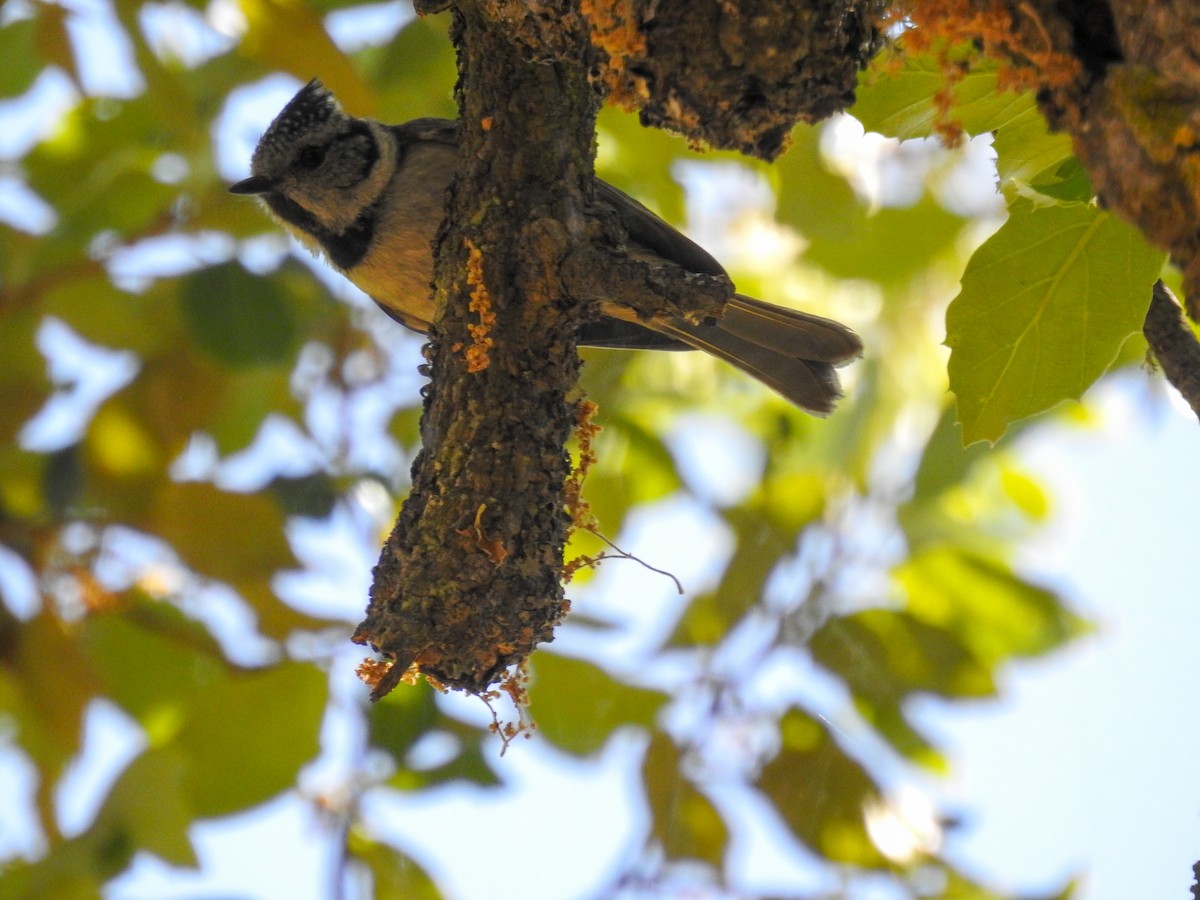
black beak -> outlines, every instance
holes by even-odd
[[[263,176],[251,176],[232,185],[228,188],[230,193],[248,195],[257,195],[272,192],[275,188],[275,183],[270,179]]]

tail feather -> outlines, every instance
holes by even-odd
[[[833,364],[792,355],[784,355],[770,348],[754,344],[713,324],[709,325],[692,325],[680,319],[655,323],[655,327],[694,347],[726,361],[774,390],[792,403],[816,415],[823,416],[829,414],[842,394],[838,378]]]
[[[730,300],[718,325],[721,329],[757,346],[771,349],[780,355],[842,365],[862,355],[862,343],[855,333],[838,322],[806,312],[779,307],[738,293]]]
[[[775,306],[744,295],[735,295],[728,303],[722,317],[694,325],[681,318],[638,319],[632,311],[614,306],[605,310],[608,315],[596,323],[590,323],[580,335],[584,345],[632,349],[700,349],[727,362],[765,384],[796,405],[816,415],[828,415],[842,393],[835,368],[862,356],[862,343],[855,333],[836,321],[800,311]]]

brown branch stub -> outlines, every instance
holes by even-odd
[[[1157,361],[1167,379],[1180,393],[1195,413],[1200,418],[1200,344],[1171,291],[1159,280],[1154,286],[1151,301],[1144,324],[1143,332]]]
[[[670,129],[692,140],[770,160],[786,149],[788,134],[798,122],[816,122],[852,105],[858,72],[882,46],[884,0],[582,0],[581,6],[592,27],[592,39],[605,61],[601,73],[615,103],[639,111],[643,124]]]

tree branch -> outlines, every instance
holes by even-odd
[[[452,34],[459,56],[460,170],[448,200],[448,214],[437,243],[436,289],[440,307],[429,353],[432,370],[421,426],[423,448],[414,464],[412,489],[376,566],[367,616],[353,639],[373,646],[393,663],[373,688],[373,700],[385,695],[411,667],[445,685],[480,694],[551,635],[567,608],[560,579],[567,518],[562,494],[570,463],[564,448],[576,420],[566,394],[575,386],[580,364],[575,345],[578,325],[595,314],[589,298],[565,285],[561,273],[576,247],[587,242],[585,213],[592,188],[592,152],[598,96],[589,78],[591,48],[585,23],[572,0],[458,0]]]
[[[1176,388],[1196,414],[1200,418],[1200,344],[1188,323],[1178,302],[1170,290],[1159,280],[1154,286],[1151,301],[1142,330],[1153,353],[1169,382]]]

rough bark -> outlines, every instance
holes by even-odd
[[[411,666],[447,686],[482,692],[551,633],[567,609],[559,577],[567,519],[561,492],[570,464],[564,449],[574,421],[567,397],[580,369],[574,334],[589,305],[567,290],[558,274],[572,248],[571,228],[584,229],[597,97],[588,79],[590,48],[586,27],[571,2],[512,3],[465,0],[456,4],[453,36],[459,55],[458,97],[463,134],[459,175],[448,200],[448,217],[438,241],[436,280],[440,311],[429,349],[433,378],[427,392],[421,428],[423,448],[414,465],[412,489],[376,566],[367,616],[354,640],[372,645],[394,664],[372,692],[375,699],[388,691]]]
[[[603,298],[620,300],[645,315],[663,311],[693,319],[719,314],[733,290],[728,280],[641,263],[621,254],[623,235],[612,213],[592,209],[594,122],[600,98],[588,28],[575,0],[458,0],[452,34],[459,56],[460,169],[447,201],[447,218],[435,246],[438,313],[427,352],[432,374],[421,423],[423,448],[414,464],[411,490],[374,571],[369,608],[353,639],[372,646],[392,664],[385,672],[374,671],[372,698],[379,699],[409,673],[426,675],[446,686],[481,693],[552,634],[568,607],[561,584],[563,546],[569,521],[563,498],[570,463],[565,448],[575,422],[575,405],[567,401],[580,369],[575,335]]]
[[[606,77],[618,102],[639,110],[642,123],[675,131],[693,140],[771,160],[786,148],[788,134],[798,122],[816,122],[853,104],[857,75],[882,44],[881,16],[887,0],[619,0],[585,0],[583,7],[596,26],[597,42],[609,59]]]

